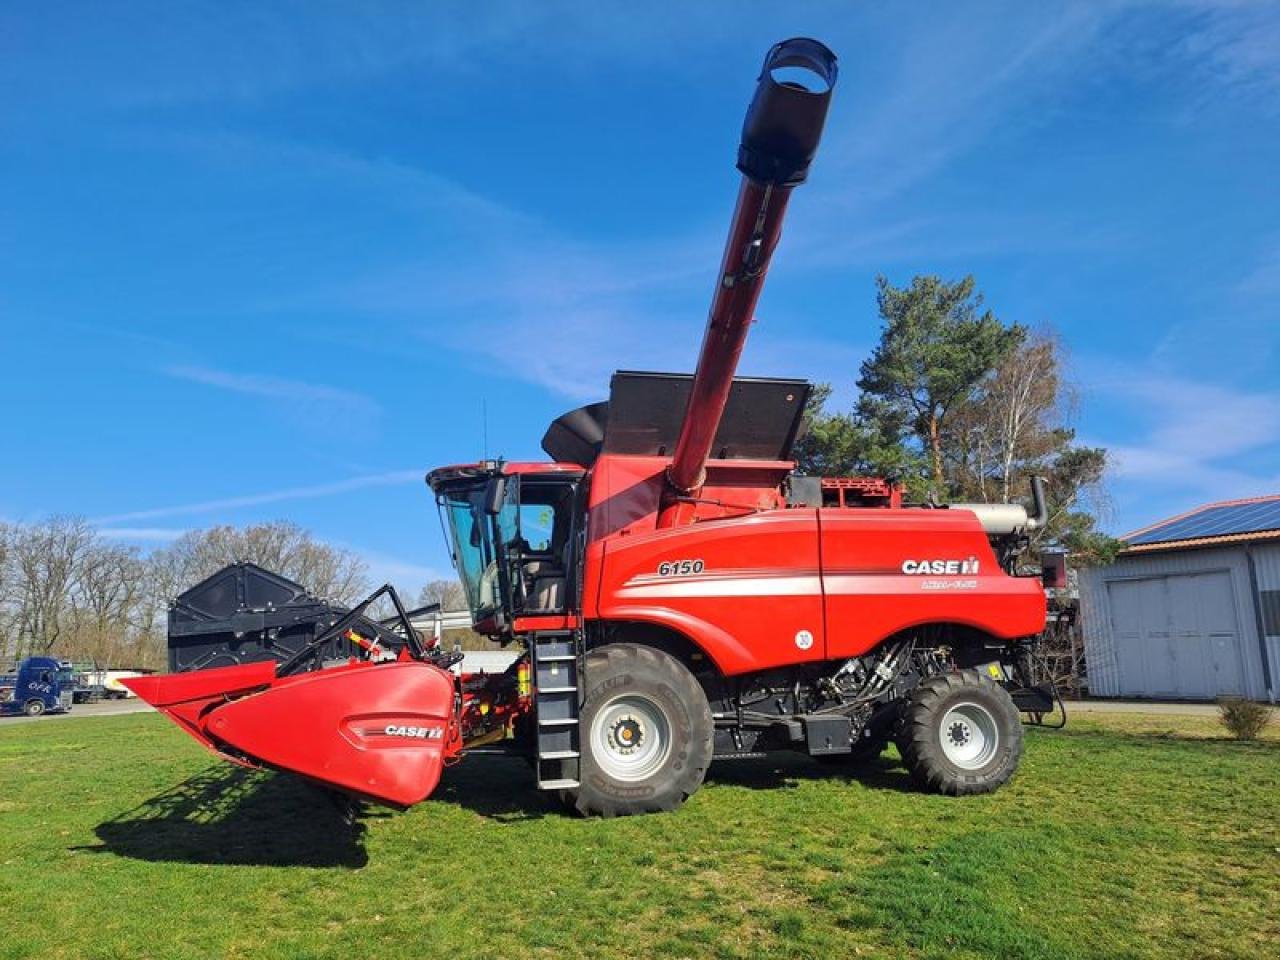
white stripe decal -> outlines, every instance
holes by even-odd
[[[839,574],[825,577],[826,592],[830,595],[844,596],[848,595],[917,593],[921,591],[922,578],[895,574],[884,575],[870,574],[861,575]]]
[[[660,577],[648,574],[633,577],[616,595],[621,599],[763,597],[820,597],[824,590],[828,597],[868,595],[876,596],[914,594],[941,590],[977,590],[981,584],[977,578],[929,578],[896,574],[833,574],[822,578],[814,572],[792,574],[721,571],[689,577]],[[985,586],[989,590],[992,585],[989,581]]]
[[[631,582],[619,591],[618,597],[629,599],[723,597],[818,596],[822,590],[820,578],[815,574],[793,576],[742,576],[706,578],[661,578],[655,581]]]

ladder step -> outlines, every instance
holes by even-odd
[[[538,694],[552,694],[577,692],[577,686],[559,686],[551,687],[550,686],[538,688]]]
[[[539,663],[560,662],[569,662],[574,661],[578,658],[573,654],[567,654],[565,655],[557,654],[555,655],[545,655],[536,657]]]
[[[577,779],[567,778],[547,780],[540,780],[537,786],[541,789],[558,789],[575,788],[581,785]]]
[[[550,719],[542,719],[540,718],[538,722],[540,726],[576,726],[579,720],[576,718]]]
[[[576,750],[557,750],[540,753],[538,759],[541,760],[558,760],[580,758],[580,753]]]

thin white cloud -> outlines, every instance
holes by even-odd
[[[335,148],[269,136],[224,132],[184,132],[135,131],[130,135],[135,143],[197,156],[206,163],[240,168],[246,165],[289,171],[295,176],[313,181],[336,181],[345,189],[359,189],[362,194],[381,196],[398,210],[412,209],[450,217],[454,223],[481,234],[494,226],[510,226],[535,222],[525,214],[429,169],[375,155],[368,156]]]
[[[501,2],[475,5],[367,3],[356,9],[343,4],[303,2],[240,10],[207,0],[184,4],[182,16],[173,16],[170,3],[138,1],[126,15],[110,18],[53,19],[46,30],[31,26],[19,55],[0,59],[0,87],[28,97],[71,99],[126,110],[194,103],[258,102],[301,89],[323,87],[413,69],[463,82],[481,77],[495,62],[537,68],[555,65],[574,75],[605,65],[614,69],[621,63],[666,64],[704,50],[708,43],[742,38],[752,27],[743,17],[727,17],[723,8],[681,6],[678,11],[684,30],[672,31],[670,16],[634,17],[628,13],[578,4]],[[32,79],[55,72],[66,77],[54,90],[38,88]],[[425,101],[448,94],[449,86],[428,84],[418,92]]]
[[[1252,300],[1265,300],[1268,308],[1274,308],[1275,299],[1280,293],[1280,238],[1273,238],[1260,254],[1255,264],[1235,286],[1233,292],[1238,296]]]
[[[205,367],[188,365],[171,365],[163,368],[161,372],[170,377],[241,394],[263,397],[288,403],[312,406],[321,405],[366,415],[378,412],[379,408],[376,402],[363,394],[306,381],[251,374],[243,374]]]
[[[1280,446],[1280,393],[1229,387],[1162,373],[1159,369],[1128,367],[1101,360],[1092,363],[1093,375],[1085,386],[1090,394],[1105,395],[1120,408],[1134,411],[1146,421],[1136,441],[1116,442],[1102,433],[1094,440],[1109,448],[1116,479],[1139,482],[1147,490],[1184,492],[1207,500],[1275,492],[1280,488],[1280,477],[1265,469],[1250,470],[1240,465],[1252,456],[1264,455]]]
[[[1197,3],[1189,4],[1200,16],[1197,26],[1173,50],[1183,61],[1196,67],[1196,79],[1212,89],[1215,98],[1226,94],[1258,104],[1273,112],[1280,97],[1280,8],[1267,0],[1239,0],[1235,2]],[[1206,107],[1214,105],[1213,97],[1206,95],[1203,102]]]
[[[412,482],[422,482],[424,474],[421,470],[402,470],[355,477],[330,483],[295,487],[247,495],[139,510],[96,518],[91,521],[95,525],[106,526],[133,521],[178,516],[212,513],[293,500],[322,498],[371,487],[402,485]]]

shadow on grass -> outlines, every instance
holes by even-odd
[[[450,803],[484,817],[503,822],[513,822],[541,819],[545,816],[567,814],[566,809],[558,801],[554,793],[537,790],[533,768],[527,761],[518,757],[480,754],[468,757],[447,769],[440,785],[431,797],[431,801]]]
[[[431,802],[450,803],[484,817],[503,822],[516,822],[541,819],[548,816],[573,816],[570,810],[559,803],[555,793],[537,790],[531,765],[518,757],[473,756],[448,769]],[[741,759],[721,758],[713,763],[706,777],[706,783],[765,790],[783,790],[795,788],[802,781],[839,779],[877,790],[912,791],[913,787],[907,773],[887,757],[857,762],[847,759],[819,763],[801,754],[778,753],[766,756]]]
[[[95,827],[99,845],[75,848],[86,852],[107,852],[148,861],[207,864],[360,868],[368,862],[363,840],[365,819],[397,814],[371,807],[356,818],[327,792],[293,776],[252,771],[217,763],[175,787]],[[492,820],[509,823],[572,815],[553,793],[537,790],[530,765],[520,758],[476,755],[449,769],[430,802],[452,804]],[[871,761],[817,763],[802,755],[777,754],[761,758],[716,760],[708,774],[707,783],[766,790],[791,789],[804,780],[839,779],[857,782],[871,789],[912,790],[907,773],[886,758]]]
[[[858,783],[869,789],[915,792],[906,770],[885,756],[870,759],[841,756],[819,760],[800,754],[791,755],[781,752],[761,758],[717,760],[708,773],[707,782],[756,789],[792,789],[802,781],[839,780]]]
[[[95,828],[100,845],[77,848],[93,852],[109,852],[140,860],[208,864],[360,868],[367,862],[361,822],[325,792],[295,777],[257,772],[219,763]]]

